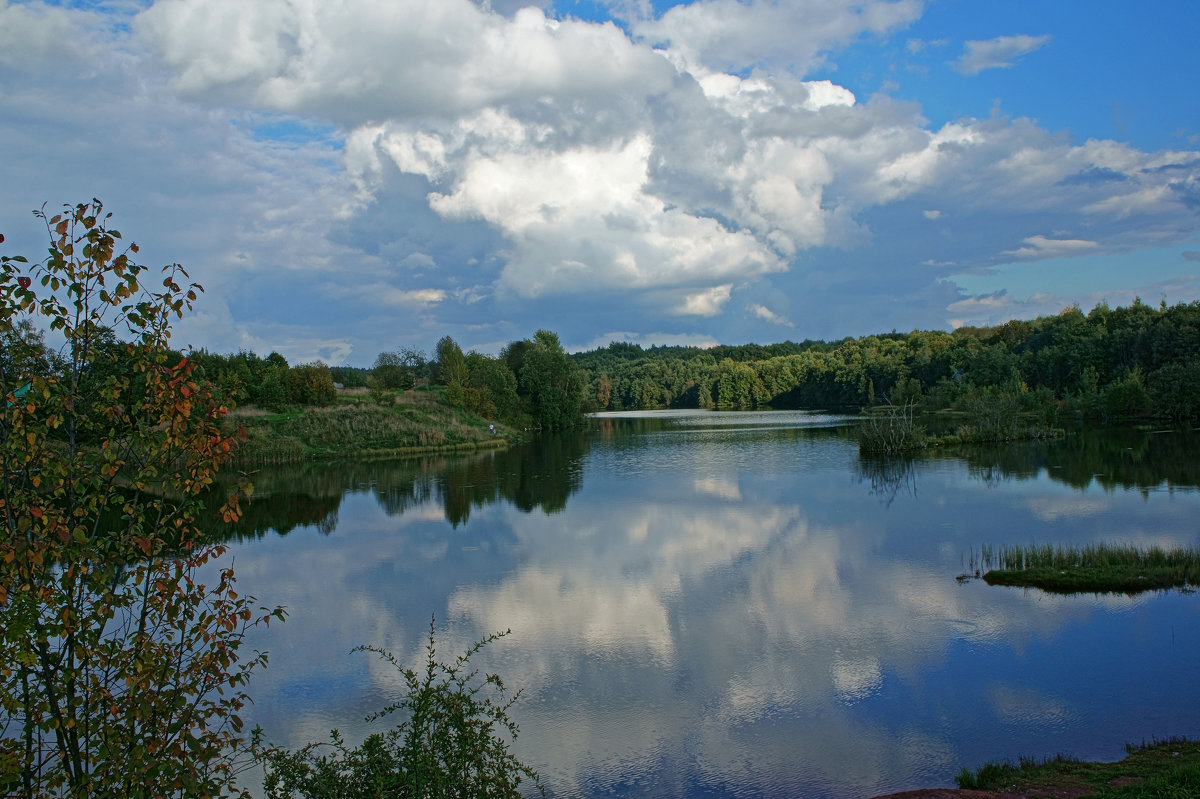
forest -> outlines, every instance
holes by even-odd
[[[1020,411],[1072,412],[1089,421],[1104,422],[1154,417],[1181,422],[1196,421],[1200,413],[1200,302],[1154,308],[1136,299],[1128,308],[1098,305],[1087,314],[1072,306],[1057,315],[987,327],[961,327],[952,332],[916,330],[840,340],[716,347],[643,347],[616,341],[607,347],[571,356],[589,376],[588,406],[600,410],[675,408],[795,408],[856,409],[885,403],[928,411],[968,406],[984,397],[1005,396]]]
[[[619,341],[596,350],[568,355],[554,332],[540,329],[530,338],[512,342],[496,356],[462,349],[451,337],[442,337],[430,355],[412,348],[380,352],[371,368],[328,366],[320,362],[292,364],[275,351],[264,357],[245,351],[224,355],[201,350],[187,353],[198,378],[209,381],[229,406],[248,405],[271,410],[334,405],[340,388],[365,388],[382,394],[419,387],[442,386],[448,403],[488,418],[525,428],[551,430],[575,425],[585,412],[679,408],[765,409],[799,408],[855,411],[878,405],[903,406],[926,412],[948,409],[971,410],[987,404],[1003,413],[1037,413],[1056,425],[1067,413],[1085,421],[1102,423],[1157,419],[1183,423],[1200,420],[1200,301],[1156,308],[1137,300],[1127,307],[1097,306],[1085,315],[1078,307],[1028,321],[1013,320],[994,327],[962,327],[951,332],[918,330],[845,339],[711,347],[648,347]],[[3,361],[39,361],[34,371],[55,372],[54,354],[27,320],[5,332]],[[88,380],[103,380],[103,370],[119,369],[119,358],[96,358]],[[109,330],[98,338],[96,349],[120,352],[120,344]]]

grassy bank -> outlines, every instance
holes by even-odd
[[[1017,763],[990,763],[975,771],[965,770],[955,779],[960,788],[1006,792],[1026,796],[1058,796],[1067,795],[1100,799],[1140,799],[1200,796],[1200,742],[1183,739],[1170,739],[1138,745],[1126,745],[1128,756],[1120,761],[1108,763],[1084,762],[1062,756],[1040,761],[1022,759]],[[1075,789],[1091,791],[1083,794],[1075,793]]]
[[[1144,591],[1191,587],[1200,584],[1200,552],[1190,549],[1141,548],[1129,545],[1101,545],[1082,548],[1041,545],[995,549],[985,548],[981,558],[982,567],[989,570],[982,577],[990,585],[1033,587],[1056,593],[1093,593],[1108,592],[1133,594]]]
[[[282,463],[318,458],[355,457],[381,457],[504,446],[518,437],[518,432],[497,423],[495,435],[489,429],[489,421],[461,408],[450,407],[439,391],[410,391],[381,398],[363,394],[351,394],[341,397],[338,405],[326,408],[310,408],[282,413],[264,413],[248,409],[235,413],[229,424],[239,425],[245,430],[246,439],[239,451],[239,459],[243,464]]]

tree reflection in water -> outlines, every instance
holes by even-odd
[[[456,528],[467,521],[473,508],[508,501],[524,513],[540,509],[547,514],[559,513],[581,485],[582,461],[589,445],[587,437],[576,434],[547,436],[533,444],[500,451],[430,456],[409,459],[334,462],[316,461],[264,468],[250,475],[255,491],[238,525],[212,530],[222,540],[254,540],[272,531],[284,536],[301,527],[313,527],[326,536],[337,527],[339,506],[349,493],[371,493],[387,515],[396,516],[431,502],[441,502],[446,519]],[[208,504],[215,506],[228,488],[217,485]]]
[[[1153,490],[1200,487],[1200,460],[1195,457],[1200,440],[1195,430],[1173,430],[1098,429],[1080,431],[1059,440],[1006,442],[982,445],[965,445],[933,449],[901,456],[887,456],[876,453],[860,453],[853,467],[860,483],[868,484],[870,496],[878,496],[887,507],[902,493],[917,498],[917,462],[963,464],[971,477],[992,488],[1006,482],[1033,480],[1044,474],[1052,480],[1078,490],[1085,490],[1094,484],[1107,490],[1136,489],[1145,494]]]
[[[902,491],[913,498],[917,498],[917,483],[913,457],[909,455],[887,455],[879,453],[862,453],[854,467],[859,483],[868,483],[870,495],[879,497],[884,506],[889,506]]]

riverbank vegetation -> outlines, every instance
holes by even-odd
[[[1156,546],[1145,548],[1128,545],[1100,544],[1086,547],[1035,545],[983,549],[980,560],[984,580],[990,585],[1033,587],[1056,593],[1139,593],[1145,591],[1200,586],[1200,551],[1192,549],[1166,549]]]
[[[1022,758],[1017,762],[989,763],[975,771],[964,769],[956,779],[959,788],[1002,792],[1018,796],[1074,796],[1083,799],[1159,799],[1163,797],[1191,797],[1200,795],[1200,742],[1179,738],[1175,738],[1136,745],[1126,744],[1127,757],[1117,762],[1087,762],[1061,755],[1047,760]]]
[[[448,335],[437,342],[432,358],[414,349],[380,353],[371,369],[331,368],[320,362],[291,366],[276,352],[263,359],[248,351],[223,356],[203,350],[188,354],[199,376],[210,381],[230,405],[270,412],[246,417],[251,431],[251,451],[263,450],[265,460],[287,460],[298,454],[324,455],[350,451],[378,453],[461,446],[483,442],[477,431],[497,422],[515,430],[558,430],[578,424],[583,418],[585,374],[566,354],[556,333],[539,329],[531,338],[509,343],[497,357],[473,351],[465,353]],[[324,413],[322,409],[337,409],[341,418]]]
[[[868,408],[880,405],[913,408],[917,413],[961,415],[949,433],[981,440],[1005,440],[1027,436],[1029,427],[1051,429],[1073,419],[1096,422],[1155,419],[1191,423],[1200,420],[1200,365],[1194,357],[1200,350],[1200,302],[1154,308],[1138,300],[1126,308],[1099,305],[1086,314],[1074,306],[1056,315],[986,327],[965,327],[952,331],[911,331],[829,341],[714,347],[643,347],[623,342],[572,356],[588,375],[588,399],[597,410],[672,408]]]
[[[279,413],[245,412],[235,414],[226,425],[241,429],[244,439],[237,453],[238,462],[244,464],[285,463],[314,458],[365,457],[390,457],[502,446],[519,437],[519,432],[501,422],[499,426],[472,412],[449,404],[441,387],[432,390],[342,395],[337,405],[287,410]]]

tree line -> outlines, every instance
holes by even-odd
[[[966,407],[1003,395],[1019,410],[1069,411],[1095,421],[1150,417],[1192,422],[1200,418],[1200,301],[1154,308],[1136,299],[1128,308],[1099,305],[1085,315],[1078,307],[1028,321],[1013,320],[994,327],[963,327],[951,332],[917,330],[841,340],[719,347],[649,347],[623,342],[572,356],[588,375],[588,405],[599,410],[674,408],[855,408],[887,403],[931,410]]]
[[[453,338],[446,336],[438,341],[431,356],[415,348],[380,352],[371,368],[328,366],[321,361],[291,365],[276,351],[263,358],[246,350],[224,355],[201,350],[188,356],[199,376],[211,382],[229,403],[279,411],[296,407],[328,406],[336,403],[339,388],[366,388],[377,393],[380,402],[391,402],[395,392],[438,386],[451,406],[465,408],[485,418],[505,422],[515,426],[553,430],[571,426],[580,420],[585,396],[586,375],[566,353],[556,333],[539,329],[531,338],[513,341],[497,357],[471,350],[465,353]],[[29,330],[31,348],[40,344],[36,332]]]

